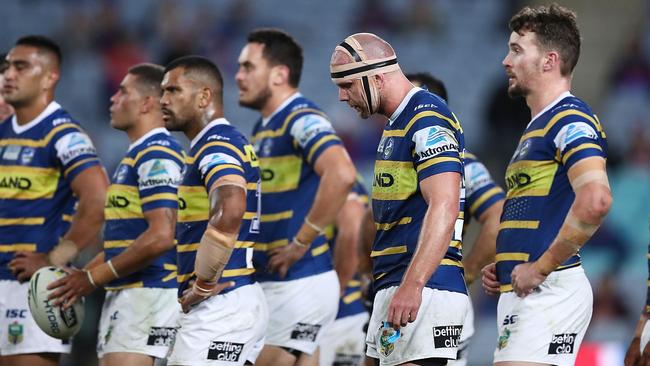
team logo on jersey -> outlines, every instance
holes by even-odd
[[[198,166],[201,173],[204,178],[211,169],[219,165],[228,164],[239,166],[241,166],[241,164],[237,159],[230,155],[223,153],[214,153],[206,155],[200,162]]]
[[[128,169],[129,169],[127,165],[120,165],[115,174],[115,178],[114,178],[116,183],[121,183],[125,181],[128,173]]]
[[[459,152],[459,146],[452,131],[446,128],[438,126],[431,126],[418,131],[414,134],[413,139],[415,143],[415,154],[419,161],[425,160],[445,152],[452,151]]]
[[[20,146],[14,145],[8,145],[5,149],[3,154],[3,158],[4,160],[13,161],[18,160],[20,154],[21,148]]]
[[[293,330],[292,330],[290,338],[292,339],[313,342],[315,342],[318,333],[322,325],[318,324],[297,323]]]
[[[173,327],[150,327],[147,345],[154,346],[164,346],[169,347],[172,343],[176,335],[177,329]]]
[[[209,348],[208,352],[207,359],[223,361],[228,362],[238,362],[244,347],[243,343],[228,342],[218,341],[212,341]]]
[[[392,137],[389,137],[386,141],[385,145],[383,149],[383,155],[384,159],[388,159],[392,153],[392,152],[394,148],[394,141]]]
[[[575,333],[567,333],[563,334],[554,334],[548,350],[548,354],[570,354],[574,352],[574,347],[577,334]]]
[[[138,184],[141,189],[165,186],[171,186],[176,187],[182,182],[182,175],[181,168],[173,160],[167,159],[152,159],[140,165],[138,172],[139,177]]]
[[[530,149],[532,143],[530,139],[528,139],[518,146],[514,153],[511,161],[514,161],[523,159],[528,153]]]
[[[556,146],[560,151],[564,151],[568,145],[580,139],[584,138],[594,140],[596,140],[598,135],[594,129],[590,125],[585,122],[574,122],[562,127],[556,136],[554,142]]]
[[[15,345],[22,342],[23,338],[23,325],[19,323],[16,320],[8,325],[8,339],[10,343]]]
[[[504,328],[503,333],[499,336],[498,341],[497,347],[500,351],[501,350],[507,346],[511,333],[511,332],[508,328]]]
[[[263,156],[270,156],[271,154],[272,149],[273,145],[273,140],[269,138],[268,139],[264,139],[262,142],[262,152]]]
[[[380,326],[378,331],[377,338],[377,348],[380,354],[386,357],[390,355],[394,350],[396,341],[401,337],[400,330],[396,330],[386,322],[383,322]]]
[[[77,157],[88,154],[95,155],[96,151],[90,139],[86,134],[79,132],[73,132],[65,135],[56,142],[55,146],[59,157],[64,164],[67,164]]]
[[[22,165],[26,165],[30,164],[35,154],[35,149],[33,148],[28,147],[24,147],[20,155],[20,161]]]
[[[457,348],[459,343],[460,336],[462,331],[462,325],[451,325],[447,326],[434,326],[433,328],[434,348]]]
[[[383,153],[384,149],[384,146],[386,141],[386,137],[384,136],[382,136],[378,145],[377,152],[379,154]]]

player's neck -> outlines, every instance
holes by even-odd
[[[391,82],[387,81],[385,87],[391,88],[389,93],[385,93],[382,95],[382,99],[379,112],[386,117],[390,118],[400,105],[414,86],[405,78],[402,80],[397,80],[397,82]]]
[[[281,88],[273,91],[271,96],[265,104],[260,110],[263,118],[269,117],[272,113],[276,111],[279,106],[286,100],[298,91],[296,88]]]
[[[27,105],[14,107],[16,118],[18,125],[24,125],[32,121],[42,113],[52,101],[53,99],[41,97],[36,99],[35,101]]]
[[[567,79],[563,78],[552,83],[541,84],[544,86],[528,94],[526,98],[526,102],[531,112],[531,118],[536,116],[546,107],[563,93],[571,90],[571,81]]]
[[[126,131],[130,144],[138,140],[143,136],[148,133],[155,128],[164,127],[164,123],[162,123],[162,118],[159,119],[160,122],[154,120],[150,118],[142,118],[135,123],[133,127]]]
[[[213,106],[208,110],[206,110],[202,117],[195,122],[194,123],[190,123],[187,130],[183,131],[187,138],[191,141],[211,122],[215,120],[220,118],[224,118],[224,114],[222,108],[218,108]]]

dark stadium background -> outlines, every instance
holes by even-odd
[[[305,62],[301,85],[302,93],[318,102],[329,115],[362,173],[369,178],[383,121],[360,121],[346,105],[337,102],[337,92],[328,76],[328,62],[333,47],[351,32],[367,31],[379,34],[394,46],[404,72],[429,71],[446,82],[451,106],[464,127],[468,147],[486,162],[497,181],[503,183],[503,172],[521,132],[531,116],[522,100],[512,101],[505,94],[506,80],[500,63],[507,50],[507,19],[523,5],[540,2],[509,0],[218,0],[206,1],[106,0],[5,0],[0,3],[2,18],[0,51],[6,52],[20,35],[42,33],[60,42],[64,50],[63,72],[56,99],[79,120],[89,132],[110,175],[129,144],[124,134],[109,128],[108,100],[130,65],[145,61],[164,63],[180,55],[192,53],[208,56],[220,65],[225,79],[225,106],[227,119],[249,134],[257,114],[238,106],[234,79],[238,54],[250,29],[262,26],[280,27],[294,35],[304,48]],[[595,108],[608,134],[610,148],[609,173],[615,202],[605,224],[583,251],[584,264],[594,291],[594,313],[578,365],[620,365],[645,298],[647,273],[646,252],[650,237],[648,218],[650,208],[650,0],[566,0],[558,2],[577,10],[583,39],[582,53],[574,78],[573,92]],[[476,284],[473,288],[477,332],[470,346],[470,365],[490,365],[496,340],[495,299],[487,298]],[[73,354],[61,363],[67,365],[95,365],[96,319],[102,297],[98,294],[87,301],[87,319],[82,332],[76,338]],[[471,244],[472,230],[466,240],[466,247]]]

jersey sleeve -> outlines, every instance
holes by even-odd
[[[226,142],[221,142],[217,143],[208,143],[201,154],[197,158],[197,165],[200,172],[201,178],[207,190],[220,178],[227,175],[237,175],[241,176],[245,179],[244,163],[246,159],[246,153],[233,144]]]
[[[461,153],[462,148],[458,140],[457,130],[449,120],[430,115],[418,119],[409,131],[412,135],[413,149],[412,153],[414,166],[417,172],[419,182],[430,176],[446,172],[462,172]]]
[[[335,132],[330,122],[323,116],[316,114],[307,114],[295,120],[291,126],[290,133],[303,153],[304,157],[308,163],[313,164],[324,151],[328,148],[335,145],[341,145],[341,141]]]
[[[645,312],[650,315],[650,244],[648,247],[647,261],[648,265],[648,279],[647,284],[646,303]]]
[[[480,161],[466,161],[465,170],[465,174],[466,204],[469,209],[469,214],[477,220],[487,209],[500,200],[505,199],[504,191],[494,182],[487,169]]]
[[[145,153],[138,157],[135,163],[135,169],[137,173],[137,184],[143,212],[162,207],[178,209],[178,187],[182,181],[184,164],[182,156],[180,152],[163,146],[155,146],[155,148],[148,148],[142,151]]]
[[[606,153],[604,139],[595,123],[584,117],[584,114],[569,114],[559,120],[556,126],[553,130],[557,131],[552,137],[558,160],[568,169],[579,161],[585,158],[595,156],[606,158]]]
[[[54,135],[54,146],[57,158],[61,164],[66,179],[71,183],[77,175],[86,169],[95,166],[101,166],[96,150],[89,136],[76,124],[69,123]]]

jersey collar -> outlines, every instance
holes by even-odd
[[[536,115],[532,118],[527,127],[534,121],[561,101],[562,100],[567,97],[574,96],[569,92],[571,91],[566,91],[561,94],[554,100],[551,102],[543,109]]]
[[[302,96],[300,92],[296,92],[290,96],[272,113],[267,117],[262,119],[262,126],[266,126],[271,119],[278,113],[297,98]]]
[[[170,134],[166,128],[162,127],[152,129],[139,138],[134,142],[129,145],[128,151],[132,150],[134,148],[143,142],[150,137],[156,134],[161,133],[168,135]]]
[[[190,143],[190,148],[193,148],[196,143],[213,127],[219,125],[229,125],[230,123],[224,118],[219,118],[212,121],[205,126],[195,137]]]
[[[20,134],[30,129],[38,124],[43,120],[56,111],[62,107],[56,102],[52,101],[36,118],[24,125],[19,125],[17,121],[16,115],[14,114],[11,119],[13,130],[16,134]]]
[[[418,87],[413,87],[407,94],[397,108],[390,117],[389,120],[389,125],[391,125],[392,127],[393,122],[397,119],[404,109],[409,102],[413,95],[419,91],[423,90],[422,89]]]

